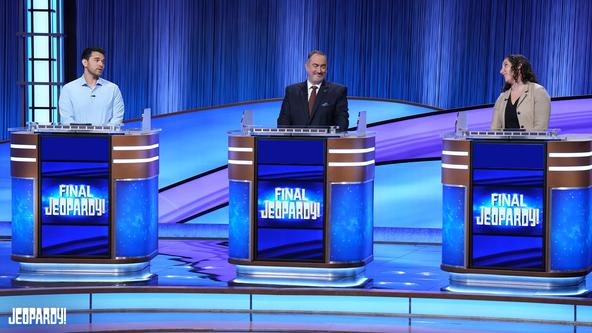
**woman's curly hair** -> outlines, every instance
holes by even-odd
[[[526,57],[522,55],[518,54],[511,54],[505,57],[510,62],[513,73],[514,82],[518,82],[520,78],[523,83],[529,82],[538,83],[535,75],[531,65]],[[511,88],[511,85],[505,81],[502,91],[506,91]]]

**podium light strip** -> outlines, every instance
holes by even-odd
[[[253,148],[243,147],[228,147],[228,151],[235,152],[253,152]]]
[[[375,163],[375,160],[368,160],[370,161],[358,162],[329,162],[328,165],[330,167],[352,167],[367,166]]]
[[[241,165],[252,165],[253,163],[252,161],[248,160],[228,160],[228,164]]]
[[[442,163],[442,168],[451,169],[464,170],[468,170],[468,165],[452,164]]]
[[[587,171],[592,170],[592,165],[588,165],[586,166],[551,166],[549,167],[549,171]]]
[[[33,150],[37,149],[37,147],[36,145],[32,145],[16,144],[12,144],[11,143],[10,148],[17,149],[29,149]]]
[[[155,161],[159,159],[159,156],[155,156],[150,158],[134,159],[113,159],[113,163],[116,164],[122,164],[141,163],[147,163]]]
[[[442,153],[443,155],[454,156],[469,156],[469,153],[466,151],[455,151],[443,150]]]
[[[159,147],[159,144],[152,144],[154,145],[142,146],[113,146],[113,150],[116,151],[134,151],[147,150],[151,150]]]
[[[582,157],[588,157],[592,156],[592,151],[588,151],[590,152],[582,152],[562,153],[549,153],[549,157],[556,158],[563,158]]]
[[[347,154],[362,153],[366,153],[375,151],[375,147],[369,147],[371,148],[355,149],[329,149],[329,153],[332,154]]]
[[[20,162],[33,162],[33,163],[37,161],[36,158],[32,158],[18,157],[11,157],[10,159],[11,161]]]

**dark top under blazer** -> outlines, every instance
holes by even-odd
[[[339,126],[339,130],[343,131],[347,130],[349,124],[349,120],[347,96],[347,87],[326,81],[323,81],[318,92],[311,116],[309,116],[308,109],[308,100],[307,81],[289,86],[285,90],[285,95],[277,122],[278,127],[285,126]]]

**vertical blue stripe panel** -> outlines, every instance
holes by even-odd
[[[247,182],[229,181],[229,257],[237,259],[249,259],[250,229],[250,208],[249,203],[251,202],[250,193],[251,182]]]
[[[550,263],[552,271],[575,270],[580,270],[585,269],[590,265],[591,235],[590,228],[591,224],[590,221],[591,217],[590,202],[591,198],[590,189],[551,189],[550,227]]]
[[[405,315],[409,313],[409,299],[405,297],[354,296],[343,296],[289,295],[264,295],[254,294],[252,301],[253,311],[310,311],[314,312],[319,311],[352,312],[361,312],[385,314],[403,314]]]
[[[456,266],[465,266],[465,210],[466,202],[465,187],[443,185],[443,212],[442,241],[442,263],[447,265]]]
[[[67,311],[76,310],[88,310],[90,307],[90,294],[55,294],[53,295],[34,295],[0,296],[0,312],[12,312],[12,307],[65,307]]]
[[[115,185],[115,213],[114,228],[116,243],[116,256],[121,257],[136,257],[149,255],[157,249],[158,235],[158,177],[144,180],[122,181],[117,181]]]
[[[183,309],[216,310],[249,310],[250,306],[250,298],[248,294],[210,294],[206,293],[202,294],[198,293],[97,293],[93,295],[93,310],[110,309]]]
[[[31,179],[12,178],[12,253],[18,255],[34,255],[34,231],[35,223],[34,219],[35,191],[35,181]]]
[[[329,238],[330,246],[330,262],[344,262],[361,261],[372,255],[373,245],[373,196],[374,182],[370,181],[362,184],[331,184],[330,205]]]
[[[444,299],[416,298],[412,298],[411,303],[411,311],[415,315],[455,316],[489,318],[500,318],[530,320],[543,320],[574,321],[574,309],[573,305],[565,304],[554,304],[498,301],[468,300]]]

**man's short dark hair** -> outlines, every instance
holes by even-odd
[[[319,50],[311,50],[313,51],[309,52],[307,59],[307,63],[310,60],[312,56],[316,55],[320,55],[325,57],[326,58],[327,58],[326,54],[323,52]]]
[[[104,57],[105,53],[104,49],[96,47],[92,47],[90,48],[85,48],[82,53],[81,58],[81,60],[85,60],[83,59],[89,60],[91,56],[92,52],[96,52],[101,53]]]

